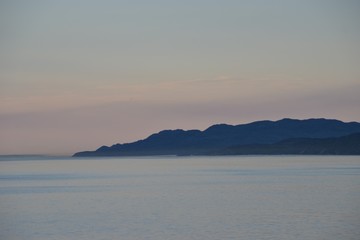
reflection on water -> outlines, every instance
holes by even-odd
[[[305,157],[262,157],[190,157],[186,158],[172,157],[128,158],[52,159],[32,159],[24,161],[4,159],[0,159],[0,240],[12,239],[126,239],[207,239],[357,239],[360,234],[360,157]]]

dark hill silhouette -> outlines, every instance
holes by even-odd
[[[346,136],[333,138],[302,138],[288,139],[272,144],[259,144],[241,145],[227,148],[222,150],[209,153],[209,155],[286,155],[284,154],[293,155],[360,155],[360,133],[354,133]]]
[[[255,144],[272,144],[286,139],[295,138],[326,138],[339,137],[358,132],[360,132],[360,123],[356,122],[345,123],[339,120],[319,119],[298,120],[292,119],[284,119],[277,121],[260,121],[246,124],[236,125],[235,126],[223,124],[214,125],[203,131],[195,130],[165,130],[150,136],[148,138],[131,143],[121,144],[116,144],[110,147],[103,146],[95,151],[87,151],[74,154],[75,157],[98,156],[136,156],[159,155],[207,155],[227,148],[233,146]]]

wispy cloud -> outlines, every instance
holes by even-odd
[[[249,105],[253,103],[283,99],[286,101],[299,98],[306,95],[322,96],[325,92],[333,92],[341,88],[355,89],[357,85],[345,86],[341,82],[328,86],[309,81],[303,81],[303,79],[290,80],[283,76],[275,76],[264,78],[248,79],[240,77],[233,77],[225,75],[207,79],[195,79],[171,81],[129,82],[119,81],[87,87],[70,89],[54,89],[50,92],[42,91],[27,92],[26,94],[16,95],[8,95],[0,96],[0,112],[5,113],[14,113],[68,109],[102,105],[121,102],[126,103],[132,102],[160,104],[164,103],[169,104],[186,104],[226,102],[247,102]]]

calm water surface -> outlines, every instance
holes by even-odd
[[[239,239],[251,240],[270,239],[313,239],[336,240],[360,240],[360,157],[318,157],[313,156],[301,157],[278,156],[276,157],[195,157],[101,158],[79,159],[64,158],[0,159],[0,240],[11,240],[114,239],[129,240],[178,240],[195,239],[208,240]]]

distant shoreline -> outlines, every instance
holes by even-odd
[[[248,155],[360,155],[360,123],[356,122],[344,122],[332,119],[310,119],[302,120],[286,118],[278,121],[263,120],[245,124],[236,125],[218,124],[211,126],[204,131],[196,130],[184,130],[180,129],[172,130],[164,130],[151,135],[145,139],[123,144],[115,144],[111,146],[103,146],[93,151],[86,151],[74,153],[73,157],[93,157],[148,156],[175,155],[180,156],[201,156]]]

